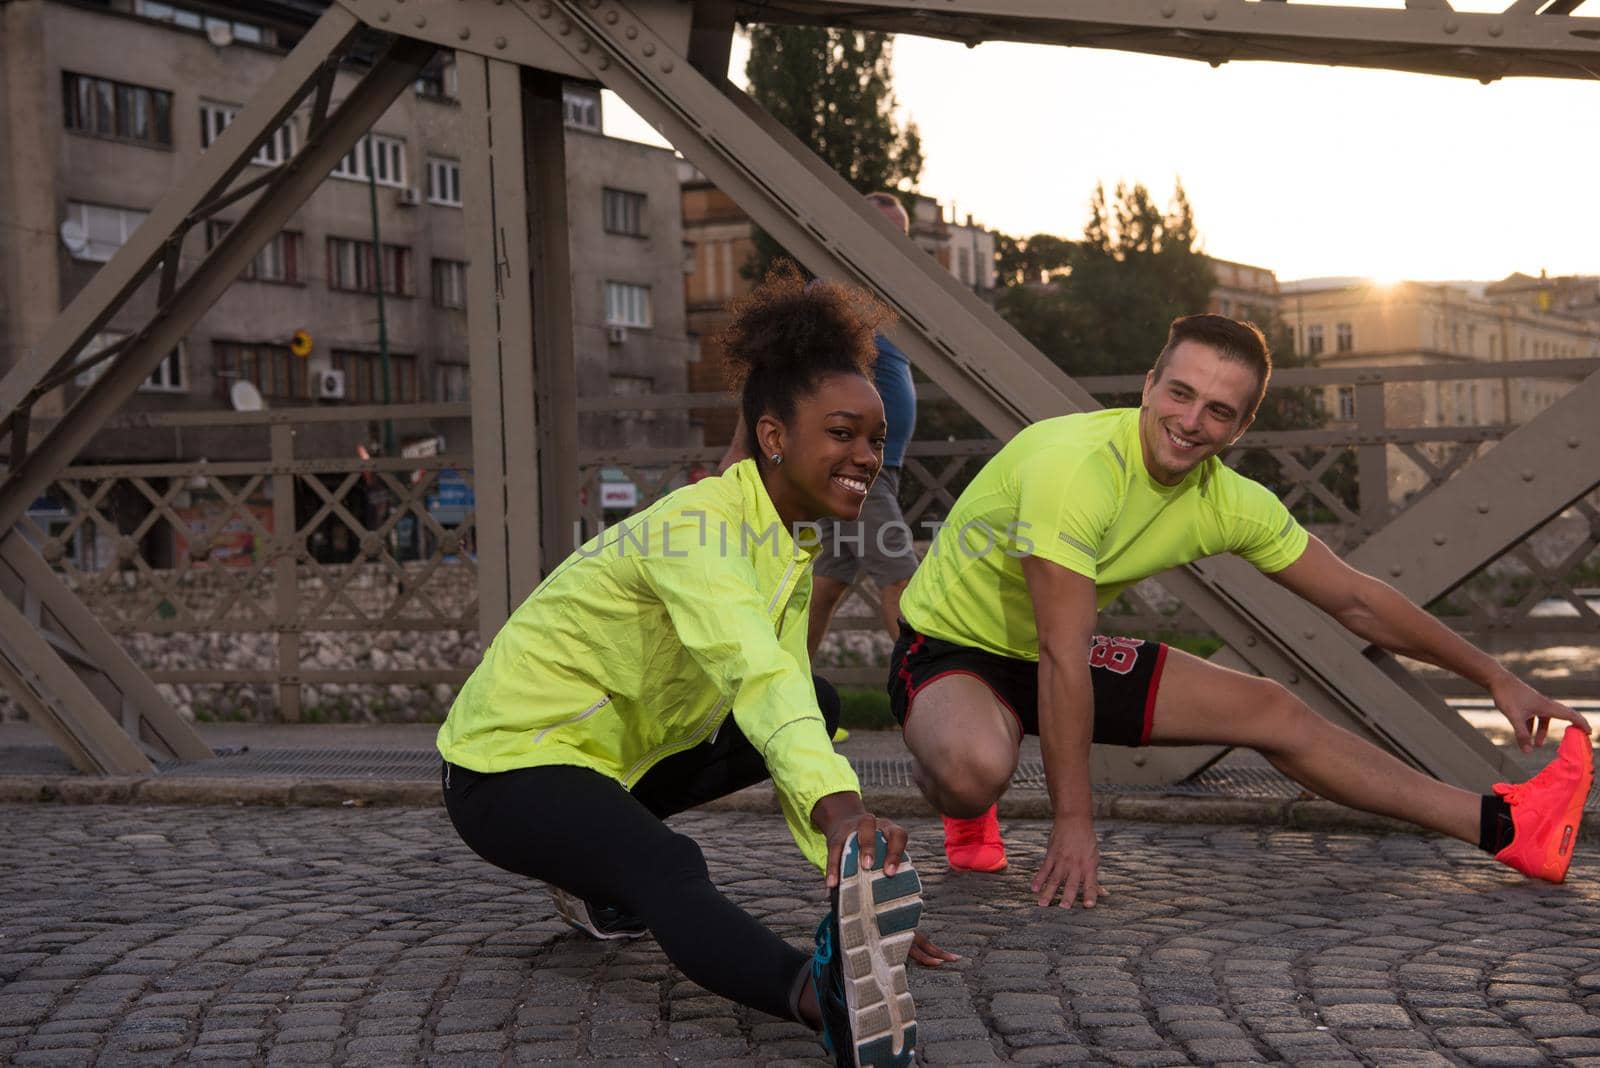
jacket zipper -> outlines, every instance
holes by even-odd
[[[597,712],[612,701],[612,696],[608,694],[587,709],[580,713],[558,722],[538,732],[533,739],[533,744],[538,744],[552,731],[581,722]]]

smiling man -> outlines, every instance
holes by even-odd
[[[1351,568],[1302,528],[1269,490],[1224,466],[1217,455],[1246,432],[1265,393],[1272,362],[1264,336],[1254,325],[1211,314],[1179,318],[1146,381],[1141,406],[1058,417],[1026,427],[989,462],[960,497],[901,599],[904,626],[891,661],[889,692],[925,796],[946,816],[946,852],[953,869],[998,872],[1007,862],[994,808],[1015,770],[1022,734],[1039,735],[1054,818],[1049,847],[1031,887],[1039,902],[1093,906],[1102,895],[1089,785],[1090,742],[1125,746],[1215,744],[1254,748],[1306,789],[1348,806],[1403,819],[1478,845],[1518,871],[1555,882],[1564,879],[1593,772],[1587,725],[1574,711],[1541,695],[1385,583]],[[1544,742],[1551,720],[1570,721],[1556,760],[1531,781],[1480,796],[1433,779],[1320,717],[1276,682],[1228,670],[1159,643],[1094,635],[1097,611],[1134,582],[1201,557],[1235,553],[1372,644],[1446,669],[1485,688],[1511,723],[1523,751]]]

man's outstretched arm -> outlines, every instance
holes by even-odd
[[[1313,535],[1298,561],[1268,576],[1323,610],[1359,637],[1390,652],[1439,666],[1485,689],[1511,723],[1522,751],[1544,743],[1552,719],[1571,721],[1588,730],[1588,723],[1575,711],[1538,693],[1489,655],[1468,642],[1387,583],[1349,566]]]
[[[1094,581],[1038,557],[1024,557],[1021,567],[1031,596],[1039,640],[1038,709],[1041,748],[1054,820],[1046,856],[1031,885],[1040,905],[1049,905],[1060,889],[1062,907],[1071,907],[1081,888],[1084,905],[1092,908],[1102,893],[1098,881],[1098,852],[1093,820],[1089,767],[1094,708],[1088,654],[1097,612]]]

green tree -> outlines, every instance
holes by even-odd
[[[1013,238],[1007,235],[996,234],[996,265],[1001,286],[1008,286],[1047,282],[1054,276],[1064,273],[1069,266],[1073,243],[1055,235],[1040,233],[1024,239]]]
[[[752,98],[861,194],[888,189],[914,190],[924,162],[916,124],[899,122],[892,85],[892,35],[880,33],[812,26],[756,25],[751,28],[751,50],[746,70]],[[749,277],[762,278],[773,259],[784,252],[771,237],[757,230],[755,254],[743,272]]]

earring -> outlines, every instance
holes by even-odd
[[[774,452],[770,458],[774,465],[781,465],[783,458],[781,453]]]

